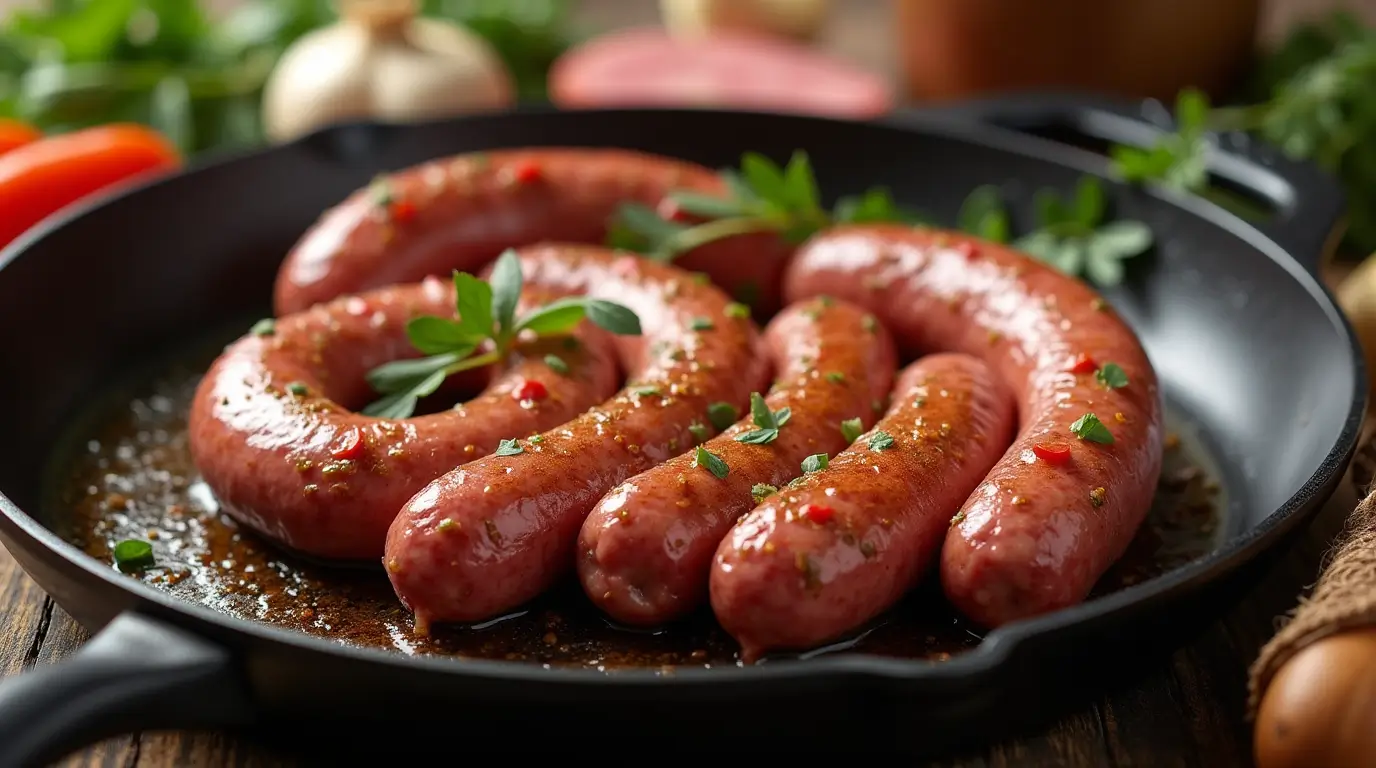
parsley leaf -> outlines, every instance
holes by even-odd
[[[992,242],[1007,243],[1010,237],[1011,228],[1009,216],[1003,203],[999,187],[992,185],[983,185],[970,192],[963,202],[958,217],[958,229]]]
[[[852,443],[863,433],[863,421],[858,417],[842,421],[840,425],[840,430],[847,443]]]
[[[518,455],[524,452],[518,441],[514,439],[504,439],[499,442],[499,445],[494,452],[494,456],[504,457]]]
[[[706,469],[719,479],[725,479],[729,473],[729,467],[722,459],[699,445],[695,450],[695,457],[693,463],[693,467],[702,467]]]
[[[827,469],[829,464],[829,459],[826,453],[820,453],[807,456],[801,463],[801,469],[806,474],[821,471]]]
[[[730,404],[725,402],[716,402],[709,405],[707,412],[708,421],[719,431],[723,430],[731,426],[738,418],[738,410]]]
[[[760,504],[768,497],[778,492],[778,488],[772,485],[760,483],[756,483],[752,487],[751,491],[753,500],[756,505]]]
[[[784,408],[777,412],[771,412],[763,396],[757,392],[751,394],[751,411],[753,422],[759,428],[736,435],[733,439],[738,442],[749,444],[767,444],[773,442],[778,437],[779,429],[787,420],[791,414],[790,409]]]
[[[1114,438],[1112,434],[1094,413],[1086,413],[1071,424],[1070,431],[1080,439],[1103,444],[1113,444]]]
[[[1054,189],[1041,189],[1033,196],[1039,228],[1014,242],[1014,247],[1071,276],[1086,275],[1091,281],[1105,288],[1121,283],[1124,273],[1123,262],[1146,251],[1153,243],[1152,232],[1146,224],[1136,221],[1116,221],[1101,225],[1106,206],[1102,183],[1096,177],[1082,176],[1070,200],[1062,199]]]
[[[1117,363],[1107,362],[1095,372],[1095,378],[1100,384],[1110,389],[1120,388],[1128,386],[1129,382],[1128,378],[1124,370]]]
[[[894,444],[894,438],[888,433],[881,430],[872,434],[868,442],[869,448],[873,451],[883,451],[891,448]]]

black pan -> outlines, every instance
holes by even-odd
[[[0,538],[31,576],[96,637],[73,658],[0,684],[0,766],[44,761],[98,737],[134,729],[254,727],[270,737],[281,729],[321,728],[292,738],[311,748],[349,733],[370,734],[393,749],[437,737],[449,755],[492,746],[530,750],[623,749],[630,755],[669,743],[674,751],[775,749],[931,751],[1038,721],[1141,661],[1187,640],[1255,579],[1264,555],[1273,554],[1331,494],[1352,453],[1365,407],[1366,378],[1352,331],[1314,275],[1341,213],[1342,197],[1327,176],[1250,143],[1227,141],[1211,162],[1219,181],[1275,211],[1272,219],[1253,225],[1202,199],[1109,185],[1119,215],[1145,220],[1157,231],[1159,244],[1108,297],[1142,335],[1173,411],[1187,416],[1214,457],[1227,498],[1222,542],[1213,552],[1159,577],[1060,612],[993,631],[974,649],[941,663],[842,652],[751,667],[603,672],[494,661],[425,658],[352,647],[228,616],[144,585],[64,542],[43,502],[52,445],[79,407],[133,361],[267,308],[273,275],[286,249],[321,212],[381,171],[460,151],[523,145],[620,146],[679,156],[714,166],[734,165],[746,149],[785,159],[796,147],[808,150],[828,196],[886,183],[901,200],[951,221],[964,193],[980,183],[1001,183],[1016,200],[1016,218],[1028,222],[1030,190],[1050,184],[1068,190],[1081,172],[1106,175],[1106,160],[1093,150],[1106,140],[1141,144],[1157,133],[1142,111],[1063,97],[1026,97],[862,124],[789,116],[711,111],[529,111],[404,127],[356,124],[327,130],[283,146],[218,160],[59,218],[0,254],[0,399],[7,407],[0,462]]]

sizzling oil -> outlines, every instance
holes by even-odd
[[[126,575],[178,596],[244,619],[272,624],[348,644],[391,649],[401,653],[491,658],[596,668],[736,665],[736,646],[704,610],[700,615],[656,632],[632,631],[609,624],[584,596],[573,578],[521,611],[472,627],[436,627],[429,638],[413,638],[410,614],[399,604],[382,569],[344,569],[308,562],[279,550],[219,512],[214,496],[198,476],[189,452],[186,415],[203,368],[190,361],[167,368],[126,390],[99,409],[100,416],[62,463],[51,512],[63,535],[92,556],[113,566],[112,549],[119,540],[142,539],[152,543],[156,565]],[[1211,551],[1217,542],[1220,502],[1217,484],[1207,476],[1191,447],[1169,440],[1161,482],[1148,520],[1122,560],[1096,585],[1097,595],[1153,577]],[[978,644],[981,637],[944,603],[931,578],[927,584],[856,637],[812,654],[844,648],[882,655],[942,659]]]

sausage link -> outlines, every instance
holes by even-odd
[[[692,447],[692,424],[706,421],[707,406],[720,400],[738,406],[767,382],[767,370],[754,323],[732,311],[730,297],[680,269],[591,247],[544,246],[525,249],[522,260],[526,282],[563,293],[580,293],[612,299],[628,306],[640,316],[642,336],[616,338],[618,355],[628,373],[629,385],[613,398],[564,425],[520,442],[522,454],[482,458],[437,478],[407,502],[389,529],[384,564],[399,598],[415,615],[415,630],[423,635],[431,622],[484,620],[525,603],[572,569],[579,527],[598,500],[617,484]]]
[[[940,354],[924,358],[905,369],[896,388],[893,405],[874,428],[832,459],[826,469],[807,474],[754,509],[720,543],[711,572],[710,590],[712,607],[721,625],[741,643],[743,660],[753,661],[770,649],[806,649],[846,635],[891,606],[932,566],[951,519],[951,513],[983,479],[1013,435],[1016,408],[1011,394],[982,362],[966,355]]]
[[[474,153],[429,162],[387,175],[328,210],[291,250],[278,273],[274,303],[280,316],[338,296],[389,284],[417,281],[428,275],[447,275],[453,270],[475,272],[506,249],[541,242],[602,244],[609,220],[624,201],[658,206],[670,190],[679,189],[724,196],[727,189],[718,174],[698,164],[621,149],[540,148]],[[767,233],[725,238],[679,256],[676,265],[707,273],[713,281],[754,306],[760,318],[777,311],[782,268],[792,249],[778,237]]]
[[[619,375],[612,345],[606,333],[585,322],[571,337],[519,344],[502,371],[475,371],[455,379],[484,391],[470,402],[442,412],[399,420],[373,418],[349,411],[373,398],[364,374],[377,365],[417,354],[405,337],[406,321],[423,314],[454,317],[453,285],[447,281],[429,280],[339,299],[278,320],[271,335],[248,334],[225,349],[198,386],[189,419],[190,447],[196,466],[229,515],[266,536],[304,554],[327,559],[372,559],[381,556],[388,526],[401,505],[427,483],[456,466],[490,453],[503,437],[536,432],[568,420],[616,390]],[[541,400],[516,401],[512,391],[527,380],[543,383],[549,395]],[[535,287],[522,295],[526,306],[548,302],[554,296]],[[543,361],[546,354],[558,354],[568,366],[568,373],[556,373]]]
[[[1161,466],[1163,405],[1154,370],[1136,335],[1091,288],[1009,248],[955,233],[879,225],[836,228],[802,246],[786,274],[785,295],[793,300],[823,293],[850,300],[875,312],[909,352],[962,351],[985,359],[1019,397],[1021,428],[1011,448],[964,505],[943,546],[940,573],[946,597],[967,616],[988,628],[1082,602],[1101,574],[1123,553],[1148,511]],[[1112,444],[1086,439],[1070,430],[1085,414],[1093,414],[1104,427],[1082,435],[1111,434]],[[1113,362],[1126,374],[1127,386],[1111,389],[1097,379],[1096,367]]]
[[[801,460],[814,453],[835,453],[846,446],[840,423],[857,418],[865,429],[879,416],[873,405],[887,397],[896,364],[892,341],[871,315],[854,306],[820,298],[787,308],[766,327],[764,342],[778,375],[765,402],[772,413],[788,407],[790,416],[773,441],[764,445],[739,442],[734,437],[758,429],[750,414],[702,446],[730,467],[724,480],[695,465],[692,451],[630,478],[607,494],[583,524],[579,541],[579,576],[589,597],[610,616],[629,625],[655,625],[681,617],[705,602],[713,552],[736,520],[756,505],[751,490],[755,484],[779,485],[799,475]]]

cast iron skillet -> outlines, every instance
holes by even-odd
[[[0,254],[0,401],[7,406],[0,460],[0,538],[31,576],[96,637],[70,660],[0,684],[0,766],[44,761],[99,737],[136,729],[255,727],[268,735],[288,726],[297,742],[358,732],[399,748],[437,736],[449,755],[491,746],[503,727],[518,749],[688,749],[936,750],[1040,720],[1145,657],[1188,639],[1255,577],[1254,567],[1327,500],[1351,456],[1365,407],[1366,378],[1351,330],[1313,274],[1341,212],[1341,194],[1323,174],[1246,143],[1227,142],[1211,161],[1214,175],[1276,210],[1274,219],[1255,227],[1200,199],[1110,186],[1119,213],[1151,223],[1161,244],[1109,298],[1141,334],[1174,408],[1190,415],[1217,458],[1229,499],[1227,540],[1216,552],[1158,578],[1076,607],[993,631],[976,649],[942,664],[845,654],[747,668],[603,673],[500,662],[418,658],[350,647],[241,620],[172,597],[115,572],[61,540],[38,513],[49,447],[74,407],[129,361],[268,304],[272,278],[286,249],[321,212],[381,171],[460,151],[523,145],[604,145],[642,149],[725,167],[751,149],[783,159],[797,147],[810,151],[822,189],[836,195],[886,183],[900,199],[951,220],[962,196],[979,183],[1069,188],[1079,172],[1106,174],[1105,158],[1085,148],[1103,140],[1146,144],[1156,132],[1141,110],[1058,95],[981,102],[941,113],[903,114],[869,124],[741,112],[619,110],[563,113],[542,109],[403,127],[362,124],[326,130],[287,145],[213,162],[62,217]],[[1073,135],[1079,147],[1047,139]]]

